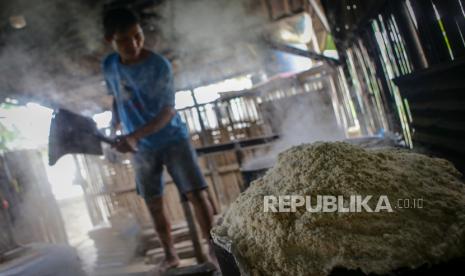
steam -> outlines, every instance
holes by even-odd
[[[92,4],[86,4],[82,1],[65,1],[51,0],[41,1],[24,0],[11,3],[1,3],[2,17],[20,16],[25,19],[26,25],[23,29],[15,29],[9,25],[5,25],[2,29],[2,44],[0,44],[0,72],[3,76],[0,82],[0,87],[2,100],[7,97],[18,99],[22,103],[33,101],[51,107],[63,107],[77,111],[88,110],[102,110],[96,104],[90,93],[82,94],[72,93],[87,83],[95,86],[93,92],[98,91],[101,77],[95,77],[99,66],[99,60],[95,57],[102,49],[99,21],[99,17],[95,14],[101,11]],[[96,65],[93,73],[92,66],[83,66],[92,62]]]
[[[281,139],[274,145],[273,152],[280,152],[294,145],[298,145],[304,143],[309,143],[317,141],[336,141],[344,138],[344,135],[337,125],[332,115],[333,111],[330,106],[326,105],[317,95],[303,102],[294,101],[287,106],[288,113],[286,115],[281,126]],[[299,97],[299,100],[306,99],[304,95],[303,97]]]
[[[185,1],[174,0],[166,1],[159,11],[162,15],[162,19],[154,23],[160,30],[161,34],[158,47],[162,49],[171,49],[179,59],[178,63],[180,70],[175,79],[178,89],[191,88],[205,85],[244,73],[256,72],[258,68],[263,66],[265,55],[261,52],[265,49],[260,44],[260,39],[263,32],[263,27],[268,21],[267,16],[263,11],[261,4],[257,1],[243,0],[232,1],[228,0],[201,0]]]
[[[254,1],[242,0],[237,1],[223,0],[212,1],[208,0],[178,1],[166,1],[165,11],[166,17],[161,23],[161,27],[168,39],[171,38],[178,43],[175,47],[184,52],[213,48],[230,47],[235,39],[243,39],[255,29],[259,28],[265,20],[264,16],[257,14],[257,9],[261,7],[254,7],[250,3]]]
[[[242,168],[249,169],[261,169],[273,166],[279,153],[293,146],[305,143],[310,143],[318,141],[336,141],[344,139],[345,135],[341,128],[337,125],[331,105],[324,100],[326,96],[322,94],[329,93],[326,89],[322,91],[313,91],[302,94],[297,97],[289,98],[284,101],[280,99],[274,103],[271,110],[266,115],[273,121],[277,121],[276,129],[280,135],[280,139],[272,145],[268,151],[259,156],[247,161]]]

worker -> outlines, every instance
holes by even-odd
[[[165,257],[158,268],[162,271],[178,266],[180,261],[174,247],[170,223],[164,205],[164,198],[163,166],[165,166],[181,194],[187,197],[194,207],[194,212],[204,238],[208,240],[213,221],[213,209],[206,190],[207,186],[199,167],[194,149],[190,143],[188,131],[175,109],[175,103],[172,68],[169,61],[159,54],[144,48],[144,34],[137,15],[127,8],[118,8],[106,11],[103,20],[105,40],[110,43],[116,52],[109,55],[105,58],[102,65],[105,81],[110,94],[113,98],[113,128],[120,124],[124,135],[118,136],[114,147],[122,153],[133,152],[133,165],[135,172],[137,193],[144,198],[154,222],[155,228],[164,250]],[[216,265],[217,264],[213,250],[210,244],[207,258]]]

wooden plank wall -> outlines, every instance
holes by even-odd
[[[36,150],[23,150],[19,151],[9,152],[4,153],[4,159],[9,171],[11,184],[15,186],[15,202],[11,202],[13,231],[15,241],[20,244],[35,242],[67,243],[67,238],[62,218],[56,201],[52,193],[46,172],[43,156],[43,152]]]
[[[2,229],[0,232],[0,256],[6,252],[13,249],[17,246],[14,239],[13,228],[12,230],[13,222],[13,218],[14,212],[18,202],[18,193],[14,184],[11,179],[8,167],[2,155],[0,157],[0,215],[0,229]],[[8,206],[5,206],[5,202],[6,202]],[[2,262],[1,257],[0,258],[0,263]]]
[[[407,98],[413,118],[412,123],[414,145],[426,147],[440,156],[447,158],[455,164],[458,169],[465,173],[465,83],[463,73],[465,70],[465,59],[461,59],[453,62],[435,66],[431,68],[419,71],[396,79],[396,83],[399,87],[403,96]]]

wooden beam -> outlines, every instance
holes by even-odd
[[[405,41],[406,51],[411,60],[414,69],[423,69],[428,67],[428,62],[424,50],[417,32],[405,2],[399,1],[390,1],[389,3],[391,4],[394,12],[394,16],[398,23],[399,30],[401,33],[402,37]]]
[[[322,61],[326,62],[331,65],[340,65],[340,61],[336,59],[328,57],[318,53],[316,53],[313,51],[308,51],[300,49],[270,40],[267,40],[269,46],[272,48],[283,52],[292,54],[309,58],[315,60]]]
[[[459,24],[460,21],[463,24],[464,17],[459,1],[441,0],[443,1],[434,0],[435,5],[441,18],[448,41],[452,51],[455,58],[465,56],[465,46],[461,31]]]
[[[196,259],[198,263],[203,263],[206,261],[199,235],[194,219],[193,213],[191,208],[187,199],[184,195],[180,195],[181,199],[181,202],[184,213],[187,223],[191,237],[192,242],[194,249],[194,254]]]
[[[324,13],[317,2],[315,1],[317,0],[309,0],[309,2],[315,13],[322,24],[327,32],[331,32],[329,24],[326,17]]]

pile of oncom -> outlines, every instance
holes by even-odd
[[[277,164],[239,196],[224,215],[222,223],[211,230],[214,236],[226,237],[231,241],[240,260],[252,275],[328,275],[333,268],[361,269],[365,273],[385,274],[402,267],[415,268],[427,263],[438,263],[465,255],[465,184],[460,180],[461,175],[448,161],[410,152],[405,150],[385,149],[368,150],[341,142],[305,144],[291,148],[279,155]],[[264,196],[274,196],[291,195],[301,195],[315,197],[315,195],[341,195],[348,198],[352,195],[371,195],[375,198],[386,194],[392,206],[394,212],[348,212],[316,213],[307,211],[305,207],[298,208],[296,212],[264,212]],[[423,208],[396,208],[399,199],[423,199]]]

